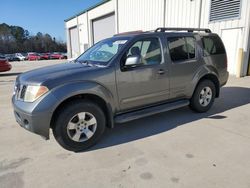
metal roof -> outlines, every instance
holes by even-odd
[[[75,15],[68,18],[63,21],[66,22],[77,17],[78,16],[79,16],[95,8],[101,5],[106,3],[107,2],[111,0],[102,0],[102,1],[88,8],[87,8],[80,12],[76,14]]]

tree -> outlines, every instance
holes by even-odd
[[[6,23],[2,23],[1,25],[0,23],[0,53],[4,53],[29,52],[33,51],[36,52],[51,52],[55,51],[66,52],[66,43],[59,41],[56,40],[55,37],[51,37],[48,33],[44,34],[40,32],[39,32],[34,36],[30,35],[29,31],[22,28],[23,27],[17,26],[10,26]]]

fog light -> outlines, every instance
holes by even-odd
[[[24,122],[25,125],[29,124],[28,120],[25,119]]]
[[[25,119],[24,122],[24,126],[26,129],[30,129],[29,121]]]

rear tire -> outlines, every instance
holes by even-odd
[[[63,107],[63,108],[58,114],[53,130],[53,134],[56,140],[61,146],[67,150],[73,151],[77,152],[85,150],[90,147],[94,145],[101,137],[105,130],[106,126],[106,119],[104,113],[100,107],[96,104],[90,101],[86,100],[77,100],[70,103]]]
[[[212,81],[208,80],[204,80],[200,82],[196,88],[190,101],[190,105],[189,105],[192,110],[199,113],[207,112],[211,107],[213,105],[216,93],[216,90],[215,85]]]

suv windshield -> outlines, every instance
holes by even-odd
[[[84,63],[88,63],[98,65],[102,65],[106,66],[109,62],[118,52],[127,41],[127,39],[122,39],[110,38],[112,39],[107,39],[99,42],[89,49],[75,60],[75,62]]]

